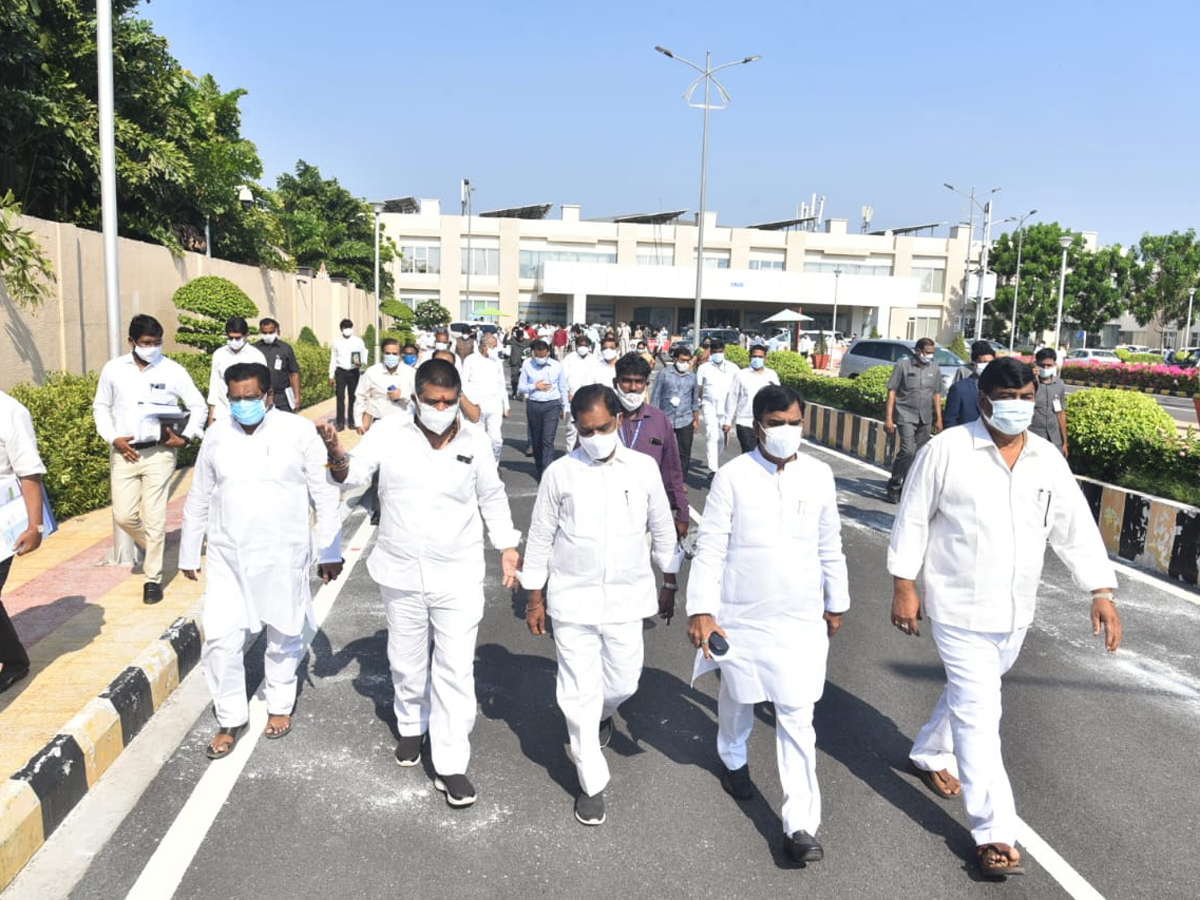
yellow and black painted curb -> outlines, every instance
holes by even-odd
[[[182,616],[138,657],[17,772],[0,784],[0,890],[6,887],[129,744],[201,658],[202,635],[196,619]]]
[[[1080,476],[1075,476],[1099,526],[1108,552],[1119,559],[1191,586],[1200,586],[1200,509]],[[805,429],[811,441],[883,467],[890,467],[894,454],[894,436],[887,434],[881,421],[850,412],[808,403]]]

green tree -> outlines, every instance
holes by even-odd
[[[1067,275],[1064,296],[1064,317],[1073,322],[1089,335],[1098,335],[1105,323],[1122,315],[1128,302],[1134,265],[1133,258],[1117,244],[1091,252],[1083,251],[1077,255]]]
[[[1053,329],[1056,319],[1062,252],[1059,239],[1069,233],[1056,222],[1032,224],[1025,229],[1020,249],[1021,264],[1016,328],[1019,335]],[[989,335],[1006,334],[1013,325],[1011,321],[1016,278],[1018,235],[1005,233],[994,243],[989,256],[989,265],[998,275],[997,296],[987,308]],[[1082,238],[1077,235],[1068,251],[1068,268],[1072,269],[1083,248]]]
[[[0,197],[0,279],[9,297],[20,307],[37,307],[48,298],[50,291],[49,283],[54,279],[51,262],[42,251],[40,241],[32,232],[19,226],[15,219],[21,211],[10,190]]]
[[[1143,235],[1136,248],[1137,264],[1132,270],[1133,291],[1130,300],[1130,310],[1142,327],[1154,320],[1163,327],[1174,325],[1181,330],[1186,328],[1189,291],[1200,286],[1200,246],[1194,228],[1184,232],[1173,231],[1168,235]]]
[[[453,317],[450,312],[433,299],[428,299],[421,302],[415,310],[413,320],[416,325],[423,330],[428,331],[434,329],[439,326],[448,324]]]
[[[374,214],[368,202],[354,196],[334,179],[323,179],[318,167],[299,159],[296,164],[294,174],[282,174],[277,181],[277,193],[280,206],[279,216],[284,238],[284,247],[299,266],[317,268],[323,263],[332,277],[347,278],[368,290],[374,290]],[[381,297],[387,297],[392,291],[392,277],[388,269],[395,252],[391,240],[380,235]]]

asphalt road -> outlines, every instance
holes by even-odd
[[[800,870],[781,851],[780,797],[769,706],[760,707],[749,757],[759,796],[742,806],[722,793],[716,778],[714,676],[689,685],[693,653],[685,638],[684,618],[646,629],[646,665],[638,694],[620,711],[609,755],[608,822],[597,829],[579,826],[571,813],[576,784],[555,694],[552,639],[529,636],[517,600],[499,586],[497,554],[489,554],[488,607],[479,637],[476,674],[479,709],[470,768],[480,799],[470,810],[451,810],[433,787],[430,767],[397,768],[383,614],[377,590],[360,561],[350,572],[305,662],[293,733],[285,741],[259,741],[234,779],[236,759],[209,764],[202,752],[215,727],[198,670],[132,746],[162,766],[123,761],[74,812],[7,897],[126,897],[185,805],[178,832],[193,839],[196,850],[167,854],[180,875],[179,898],[469,897],[754,897],[889,898],[1098,896],[1195,898],[1200,880],[1196,747],[1200,747],[1200,607],[1183,592],[1121,576],[1127,645],[1113,658],[1089,632],[1088,603],[1051,556],[1038,617],[1005,688],[1004,750],[1022,818],[1037,835],[1024,843],[1029,875],[1003,883],[981,882],[973,875],[972,844],[960,801],[938,801],[904,770],[909,744],[941,691],[942,671],[930,639],[903,638],[888,623],[890,583],[883,564],[891,515],[877,470],[816,449],[838,476],[853,606],[830,651],[828,685],[817,711],[826,859]],[[530,464],[519,452],[525,427],[517,409],[507,424],[503,473],[518,524],[527,523],[535,493]],[[171,881],[146,878],[141,896],[171,896]],[[206,778],[221,767],[230,767],[228,799]],[[346,535],[349,544],[364,514],[351,506]],[[693,476],[692,505],[703,510],[702,478]],[[213,806],[211,827],[192,814],[204,802]],[[175,738],[163,736],[171,718],[184,721]],[[121,820],[120,799],[133,807]]]

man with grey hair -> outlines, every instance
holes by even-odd
[[[480,408],[479,424],[484,428],[491,442],[495,459],[499,460],[503,444],[502,429],[502,417],[510,416],[510,405],[504,376],[503,363],[499,355],[498,339],[496,335],[480,332],[478,352],[468,354],[462,361],[463,393]]]

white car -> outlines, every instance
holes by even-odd
[[[1114,351],[1105,349],[1093,348],[1078,348],[1068,352],[1065,360],[1095,360],[1107,362],[1120,362],[1121,360]]]

